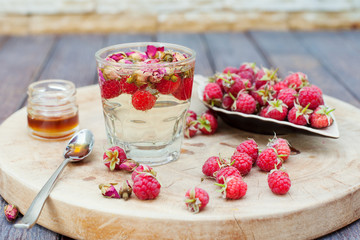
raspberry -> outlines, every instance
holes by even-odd
[[[269,147],[276,149],[278,156],[284,163],[288,158],[290,156],[291,150],[289,146],[289,144],[287,140],[282,138],[277,138],[276,136],[272,139],[271,139],[267,145]]]
[[[244,82],[241,79],[238,75],[232,74],[230,78],[232,79],[228,80],[224,79],[223,83],[224,91],[227,93],[232,94],[232,96],[237,96],[240,91],[245,88]]]
[[[197,133],[198,129],[199,123],[195,118],[191,117],[186,117],[184,131],[184,136],[187,138],[192,138]]]
[[[228,94],[224,94],[222,100],[222,108],[226,109],[227,110],[231,110],[231,108],[234,103],[234,99]]]
[[[107,80],[102,82],[101,87],[101,96],[106,99],[110,99],[119,96],[121,93],[121,86],[120,81],[116,80],[112,79],[114,80]]]
[[[186,118],[187,117],[191,117],[195,119],[197,118],[197,114],[193,111],[191,110],[187,110]]]
[[[323,105],[322,105],[317,108],[314,111],[310,116],[310,125],[315,128],[324,128],[329,126],[333,123],[333,119],[330,114],[331,112],[335,110]]]
[[[255,76],[256,72],[260,69],[257,68],[255,63],[244,63],[239,67],[239,71],[238,75],[242,78],[249,80],[251,84],[255,81]]]
[[[127,82],[127,80],[128,79],[124,78],[120,81],[120,85],[122,93],[131,94],[131,95],[135,93],[138,89],[139,91],[139,87],[134,84],[136,83],[131,83]],[[141,87],[141,89],[145,89],[146,85],[143,86],[145,87]]]
[[[159,195],[161,186],[157,179],[152,175],[148,173],[142,173],[135,177],[133,187],[133,191],[136,196],[141,200],[149,200],[154,199]]]
[[[196,213],[197,213],[203,209],[204,208],[205,208],[209,201],[209,197],[208,193],[204,190],[200,188],[195,187],[188,190],[185,195],[185,203],[189,210],[190,211]]]
[[[267,84],[262,86],[257,90],[252,92],[251,94],[254,98],[259,104],[261,106],[266,106],[268,103],[268,101],[273,100],[275,96],[276,93],[272,85]]]
[[[312,84],[311,86],[310,84],[310,87],[316,90],[321,94],[319,95],[323,95],[323,93],[321,89],[317,86]]]
[[[257,163],[258,167],[263,171],[267,171],[268,172],[275,168],[280,168],[282,164],[282,162],[274,148],[268,148],[266,149],[260,153],[256,163]]]
[[[240,70],[234,67],[229,66],[227,67],[223,70],[224,75],[225,74],[238,74],[239,71]]]
[[[156,177],[157,174],[155,170],[153,170],[153,168],[147,165],[142,165],[138,166],[132,173],[132,177],[131,175],[133,182],[137,176],[143,173],[149,173],[155,177]]]
[[[127,157],[125,151],[121,148],[117,146],[113,146],[105,151],[103,155],[103,161],[104,163],[111,171],[116,170],[120,170],[120,165],[127,160]]]
[[[308,85],[309,83],[307,75],[301,72],[298,72],[291,74],[287,76],[284,80],[285,84],[286,83],[289,88],[292,88],[298,91],[301,88]]]
[[[175,75],[174,75],[168,79],[162,78],[160,82],[156,84],[156,89],[162,94],[170,94],[177,90],[181,83],[181,79],[179,76]]]
[[[222,168],[216,173],[216,182],[222,184],[225,182],[223,181],[229,177],[235,177],[242,178],[240,173],[238,169],[234,167],[230,166]]]
[[[234,200],[239,199],[246,195],[247,189],[247,185],[241,178],[235,177],[231,177],[227,178],[224,184],[215,184],[222,187],[222,193],[224,198]]]
[[[281,81],[277,83],[273,86],[276,93],[277,93],[277,97],[278,95],[279,94],[281,90],[286,89],[288,88],[286,83],[283,81]]]
[[[255,85],[256,89],[258,89],[262,86],[266,84],[270,85],[274,85],[275,83],[279,81],[278,76],[277,78],[276,71],[277,73],[278,69],[275,70],[271,69],[263,68],[259,70],[255,76]]]
[[[255,162],[258,157],[258,146],[256,142],[252,139],[249,139],[239,144],[236,148],[235,154],[236,152],[241,153],[245,153],[249,155],[252,159],[252,163],[256,163]]]
[[[289,190],[291,186],[291,182],[288,173],[287,173],[280,169],[281,170],[273,169],[268,175],[268,184],[270,188],[273,193],[281,195],[286,194]]]
[[[155,105],[156,101],[156,97],[153,95],[148,91],[142,90],[137,90],[132,96],[132,104],[135,109],[143,111],[149,110]]]
[[[212,114],[208,113],[204,113],[198,119],[199,125],[199,129],[203,134],[210,135],[215,133],[218,127],[218,123],[216,117]]]
[[[194,79],[189,77],[183,79],[181,84],[180,85],[172,94],[174,97],[178,99],[183,101],[186,100],[190,99],[192,92],[193,80]]]
[[[252,165],[252,159],[248,154],[244,153],[235,152],[232,156],[230,162],[231,162],[231,166],[235,167],[239,171],[242,176],[246,175],[251,171]]]
[[[273,101],[269,101],[269,105],[261,110],[260,115],[260,116],[268,118],[270,118],[282,121],[283,120],[286,118],[288,111],[286,104],[285,104],[280,100],[275,100]]]
[[[256,110],[256,102],[254,98],[250,95],[246,93],[240,93],[237,98],[235,103],[233,104],[232,109],[234,111],[250,114],[254,113]]]
[[[208,158],[205,162],[202,167],[202,171],[206,176],[215,177],[215,173],[220,170],[221,167],[224,163],[224,161],[218,157],[217,156],[213,156],[209,158]]]
[[[307,105],[304,109],[301,105],[295,104],[293,108],[291,109],[290,110],[287,117],[289,122],[299,125],[306,125],[309,123],[309,119],[310,115],[313,111],[307,108],[309,107]]]
[[[299,92],[298,100],[300,105],[304,107],[305,107],[309,104],[310,104],[308,108],[313,110],[324,103],[323,99],[319,91],[314,88],[310,87],[303,87]]]
[[[288,107],[288,109],[291,109],[294,105],[294,100],[295,102],[297,92],[294,89],[290,88],[284,88],[278,93],[277,98],[278,99],[283,101]]]
[[[221,102],[223,95],[222,91],[219,85],[215,83],[208,83],[205,87],[203,95],[203,100],[213,106],[218,106],[222,103]]]

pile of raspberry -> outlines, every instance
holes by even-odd
[[[218,123],[217,116],[212,110],[208,110],[203,113],[199,116],[193,111],[192,110],[188,110],[185,118],[184,133],[184,137],[189,138],[191,138],[195,136],[198,131],[199,131],[203,134],[207,135],[211,135],[215,133],[218,127]]]
[[[146,52],[136,51],[115,53],[108,56],[105,60],[110,63],[103,66],[99,66],[98,71],[100,89],[102,98],[106,100],[117,97],[122,94],[130,94],[132,99],[131,102],[134,108],[138,110],[145,111],[150,109],[154,106],[159,94],[169,95],[170,94],[179,100],[183,101],[188,100],[191,96],[194,70],[194,66],[189,64],[176,65],[176,62],[186,60],[189,56],[181,53],[163,49],[165,47],[156,47],[148,44]],[[175,63],[175,65],[168,65],[171,63]],[[136,64],[136,67],[132,68],[133,65]],[[119,66],[115,65],[119,63]]]
[[[213,106],[220,107],[227,110],[239,112],[247,114],[256,114],[262,117],[275,119],[281,121],[288,121],[297,125],[310,126],[314,128],[325,128],[331,125],[333,122],[330,112],[335,111],[324,104],[322,89],[309,82],[307,75],[301,72],[292,73],[281,80],[277,75],[277,69],[258,68],[254,63],[243,63],[240,68],[230,67],[225,68],[222,73],[218,73],[213,76],[205,87],[203,94],[203,101]]]
[[[245,196],[248,188],[247,184],[244,180],[244,176],[248,175],[253,167],[256,165],[263,171],[268,173],[267,179],[269,187],[273,193],[281,195],[286,194],[289,190],[291,186],[291,182],[288,174],[282,166],[285,161],[289,158],[291,151],[289,144],[285,139],[275,137],[267,143],[267,148],[260,152],[259,153],[258,144],[252,139],[247,140],[238,145],[230,159],[227,159],[215,156],[208,158],[202,166],[202,173],[209,177],[216,180],[216,185],[221,187],[221,191],[225,199],[239,199]]]

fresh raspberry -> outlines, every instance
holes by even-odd
[[[148,173],[143,173],[135,177],[133,187],[133,191],[137,198],[141,200],[149,200],[154,199],[159,195],[161,186],[157,179],[152,175]]]
[[[216,182],[222,184],[225,182],[223,181],[229,177],[235,177],[242,178],[240,173],[238,169],[234,167],[230,166],[226,166],[228,167],[221,168],[217,173],[216,171]]]
[[[232,94],[232,96],[237,96],[240,91],[244,89],[245,89],[245,87],[244,83],[241,78],[237,75],[233,74],[230,80],[224,80],[223,84],[224,90],[227,93]]]
[[[261,106],[265,106],[269,103],[267,102],[270,101],[274,99],[275,98],[276,92],[272,86],[268,84],[261,86],[260,88],[255,91],[252,91],[251,94],[254,98],[259,104]]]
[[[247,70],[245,70],[239,71],[238,75],[239,75],[241,79],[249,81],[250,85],[254,82],[255,74],[253,70],[251,69]]]
[[[110,99],[119,96],[121,93],[121,86],[120,81],[114,79],[112,80],[107,80],[102,82],[101,87],[101,96],[106,99]]]
[[[304,107],[306,107],[310,102],[310,104],[308,108],[313,110],[324,103],[323,99],[320,93],[315,88],[309,87],[303,87],[299,92],[298,100],[300,105]]]
[[[236,152],[241,153],[245,153],[249,155],[252,159],[252,163],[256,163],[255,162],[258,157],[258,145],[253,139],[249,139],[239,144],[236,148],[235,154]]]
[[[209,157],[205,162],[202,167],[202,171],[204,174],[205,175],[211,177],[215,177],[215,173],[220,170],[221,166],[224,164],[224,160],[216,156],[211,156],[213,157]]]
[[[234,103],[234,99],[228,94],[224,94],[222,100],[222,108],[226,109],[227,110],[231,110],[231,108]]]
[[[131,175],[133,182],[137,176],[143,173],[149,173],[155,177],[156,177],[157,174],[155,170],[151,167],[147,165],[142,165],[138,166],[132,173],[132,177]]]
[[[279,81],[277,74],[278,69],[275,70],[271,69],[263,68],[259,70],[255,76],[255,85],[256,89],[258,89],[265,84],[272,85],[277,84],[275,83]]]
[[[294,106],[294,102],[296,99],[297,92],[294,89],[290,88],[284,88],[278,93],[277,98],[278,99],[283,101],[288,107],[288,109],[290,109]]]
[[[197,118],[197,114],[193,111],[191,110],[187,110],[186,117],[191,117],[195,119]]]
[[[218,127],[218,123],[216,118],[213,114],[207,113],[203,113],[198,119],[199,125],[199,129],[202,133],[207,135],[211,135],[215,133]]]
[[[279,81],[281,82],[278,82],[273,86],[275,91],[276,91],[278,97],[278,93],[279,94],[281,90],[288,88],[286,83],[283,81]]]
[[[244,92],[243,93],[239,93],[235,103],[233,104],[232,109],[234,111],[250,114],[254,113],[256,110],[256,102],[254,98],[250,95]]]
[[[293,108],[291,109],[290,110],[287,117],[289,122],[293,123],[297,125],[306,125],[309,123],[309,119],[310,115],[313,111],[309,109],[308,108],[309,105],[304,108],[301,105],[295,104]]]
[[[199,123],[196,118],[190,117],[186,117],[184,129],[184,136],[187,138],[192,138],[197,133],[199,125]]]
[[[317,108],[314,111],[310,116],[310,125],[315,128],[324,128],[329,126],[333,123],[333,119],[330,114],[331,112],[335,110],[336,109],[332,109],[324,105],[322,105]]]
[[[258,166],[262,171],[266,171],[268,172],[275,168],[279,168],[282,166],[282,162],[274,148],[268,148],[266,149],[260,153],[256,163]]]
[[[244,85],[246,91],[251,91],[252,89],[252,84],[250,80],[243,78],[241,79]]]
[[[103,160],[104,164],[112,171],[115,170],[121,170],[120,165],[128,159],[124,150],[118,146],[113,146],[106,150],[103,155]]]
[[[161,79],[161,81],[160,82],[156,84],[156,89],[162,94],[166,94],[164,95],[170,94],[177,90],[181,83],[181,79],[178,75],[174,75],[167,79],[165,77]]]
[[[195,187],[188,190],[185,195],[185,203],[188,209],[192,212],[197,213],[203,209],[205,208],[209,201],[209,196],[207,192],[201,188],[200,188]]]
[[[224,75],[225,74],[230,74],[228,73],[233,74],[238,74],[239,71],[240,70],[234,67],[229,66],[227,67],[223,70]]]
[[[203,100],[213,106],[220,106],[223,95],[222,91],[219,85],[215,83],[208,83],[205,87],[203,95]]]
[[[321,94],[319,95],[323,95],[323,93],[321,89],[321,88],[318,87],[318,86],[311,84],[310,87],[316,90]]]
[[[248,154],[244,153],[235,152],[232,156],[230,161],[232,166],[236,168],[237,168],[241,175],[244,176],[248,174],[251,170],[253,162],[252,163],[252,159]]]
[[[277,153],[279,158],[284,162],[287,160],[291,153],[291,150],[289,144],[287,140],[282,138],[277,138],[276,136],[272,139],[271,139],[267,145],[268,147],[276,149]]]
[[[287,173],[280,169],[281,170],[273,169],[268,175],[268,184],[270,188],[273,193],[281,195],[286,194],[289,190],[291,186],[291,182],[288,173]]]
[[[137,90],[132,96],[132,104],[135,109],[143,111],[150,110],[155,105],[156,101],[156,97],[149,92],[150,91],[142,90]]]
[[[246,195],[247,189],[247,185],[241,178],[235,177],[230,177],[226,179],[224,184],[215,184],[217,185],[221,187],[222,187],[222,194],[224,198],[234,200],[239,199]]]
[[[299,89],[301,88],[308,85],[309,83],[307,75],[301,72],[297,72],[289,75],[284,79],[284,81],[290,89],[291,87],[297,91],[301,90]]]
[[[260,116],[268,118],[270,118],[282,121],[283,120],[286,118],[288,111],[287,105],[285,104],[280,100],[275,100],[273,101],[269,101],[269,105],[261,110],[260,115]]]
[[[192,77],[188,77],[183,79],[181,85],[171,94],[176,98],[183,101],[186,100],[190,99],[192,93],[193,79]]]

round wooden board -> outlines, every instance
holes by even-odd
[[[150,201],[141,201],[134,197],[127,201],[120,199],[107,199],[102,196],[97,186],[101,183],[118,182],[125,179],[131,179],[130,174],[122,172],[109,172],[102,162],[103,149],[107,146],[98,86],[91,86],[78,89],[78,98],[81,128],[87,128],[93,131],[96,140],[93,154],[85,161],[78,164],[69,164],[62,174],[46,203],[37,223],[56,232],[78,239],[310,239],[326,234],[342,227],[360,218],[360,147],[360,121],[360,110],[334,98],[326,97],[327,104],[337,109],[335,113],[341,136],[338,140],[311,135],[293,134],[283,135],[301,153],[293,156],[284,164],[292,180],[292,186],[288,194],[281,196],[273,195],[267,185],[267,174],[254,167],[244,179],[248,185],[248,191],[243,199],[232,201],[223,199],[211,179],[200,180],[204,177],[201,170],[203,162],[209,157],[220,153],[224,157],[230,157],[238,144],[250,137],[258,142],[260,149],[264,149],[267,141],[272,136],[255,134],[230,127],[221,122],[217,134],[210,136],[198,134],[194,138],[184,140],[181,156],[179,160],[166,165],[155,167],[162,184],[161,192],[157,199]],[[0,128],[0,191],[5,200],[19,206],[21,213],[26,212],[36,194],[62,161],[62,154],[67,141],[49,142],[36,140],[27,135],[26,109],[21,109],[5,121]],[[188,212],[183,201],[186,190],[194,186],[202,187],[209,192],[210,200],[208,205],[199,215]],[[200,112],[205,108],[194,95],[191,109]]]

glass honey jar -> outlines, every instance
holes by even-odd
[[[76,102],[76,89],[74,84],[70,81],[53,79],[55,80],[44,80],[32,83],[28,88],[28,96],[27,113],[28,127],[30,135],[38,139],[51,140],[59,140],[71,137],[79,128],[78,106]]]

